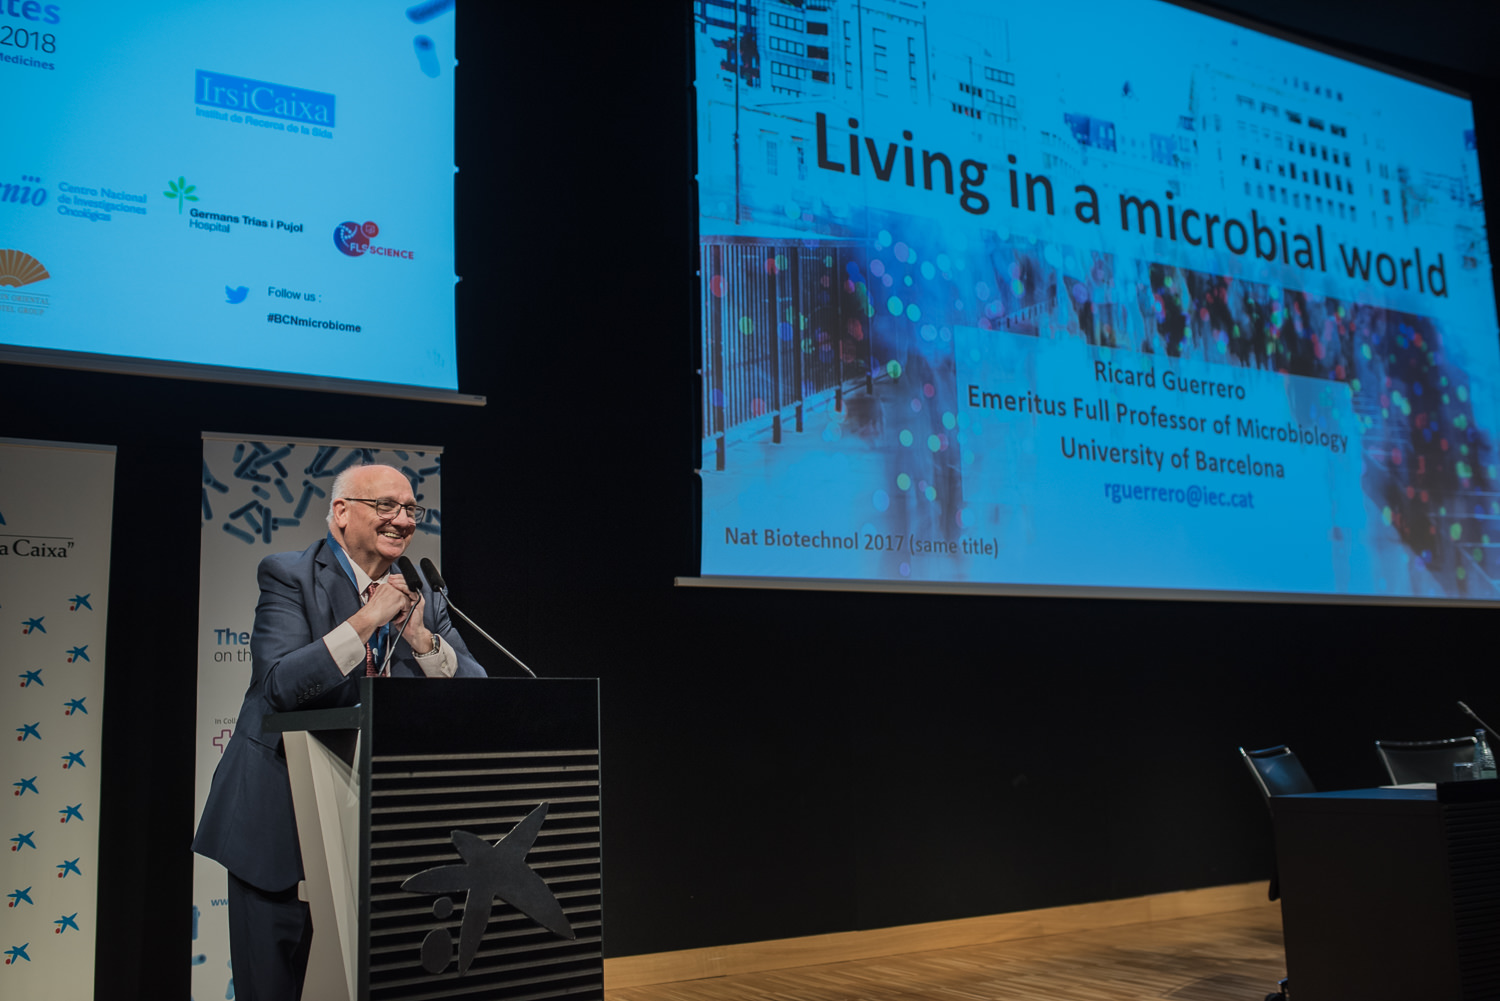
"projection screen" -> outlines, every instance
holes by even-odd
[[[0,145],[0,360],[459,400],[454,330],[454,3],[353,0],[267,0],[251,5],[185,0],[151,6],[79,0],[0,3],[0,78],[10,96],[6,141]]]
[[[1146,0],[1063,0],[1050,4],[873,0],[754,4],[700,0],[694,6],[701,311],[701,583],[868,586],[1310,600],[1494,602],[1491,526],[1500,514],[1495,443],[1500,347],[1471,106],[1463,96],[1182,7]]]

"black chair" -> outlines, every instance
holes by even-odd
[[[1249,769],[1269,808],[1271,796],[1315,792],[1316,788],[1303,768],[1295,754],[1285,744],[1269,748],[1248,751],[1241,747],[1240,754]],[[1268,899],[1274,901],[1279,899],[1279,881],[1273,858],[1273,870],[1268,890]]]
[[[1242,746],[1239,750],[1269,808],[1271,796],[1316,792],[1315,787],[1293,751],[1284,745],[1246,752]],[[1279,880],[1273,856],[1273,868],[1268,890],[1268,898],[1272,901],[1279,899]],[[1279,991],[1266,996],[1266,1001],[1286,1001],[1288,994],[1288,982],[1284,977],[1279,983]]]
[[[1250,751],[1240,748],[1241,755],[1267,802],[1273,796],[1317,792],[1316,788],[1301,765],[1296,755],[1285,744],[1274,747]]]
[[[1393,785],[1424,782],[1448,782],[1455,779],[1453,764],[1473,761],[1476,742],[1474,735],[1454,738],[1418,741],[1376,741],[1375,746]]]

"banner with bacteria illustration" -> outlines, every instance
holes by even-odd
[[[426,447],[304,439],[298,441],[204,433],[200,521],[202,533],[199,612],[194,830],[201,816],[215,770],[233,732],[252,675],[251,641],[258,599],[257,567],[271,553],[304,550],[328,533],[329,490],[336,475],[352,466],[376,463],[397,467],[411,484],[416,503],[427,508],[407,551],[414,562],[426,557],[441,563],[441,450]],[[219,862],[193,855],[191,977],[193,998],[234,998],[234,987],[229,945],[226,872]]]

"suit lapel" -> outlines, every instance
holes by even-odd
[[[326,632],[355,614],[361,607],[358,591],[325,540],[315,557],[317,569],[315,580],[321,599],[320,604],[329,610],[329,619],[324,630]],[[391,660],[391,674],[417,674],[411,659],[413,655],[409,644],[395,630],[393,625],[392,630],[395,647]]]
[[[329,610],[329,621],[326,626],[327,631],[357,613],[360,607],[359,597],[354,584],[330,551],[326,539],[316,556],[317,571],[315,577],[316,585],[322,597],[321,604]]]

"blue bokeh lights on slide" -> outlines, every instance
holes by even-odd
[[[695,4],[702,373],[703,576],[1382,598],[1496,601],[1500,468],[1495,446],[1500,349],[1471,106],[1463,97],[1192,11],[1148,0],[1064,0],[1049,4],[835,0],[821,4]]]

